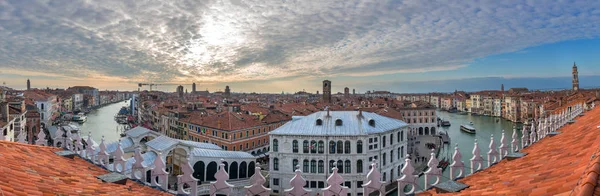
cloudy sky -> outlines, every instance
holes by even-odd
[[[199,89],[220,90],[229,85],[234,91],[257,92],[291,92],[300,90],[317,91],[323,79],[333,80],[333,88],[355,87],[359,92],[369,90],[416,91],[405,88],[406,84],[420,83],[433,85],[450,81],[500,77],[504,79],[569,77],[573,62],[577,61],[582,75],[600,75],[600,1],[454,1],[450,2],[417,0],[401,1],[374,0],[370,1],[347,0],[333,1],[280,0],[111,0],[0,0],[0,81],[13,88],[24,88],[26,79],[31,78],[33,87],[63,87],[77,85],[89,85],[104,89],[135,90],[138,82],[182,84],[197,83]],[[175,86],[162,86],[162,90],[174,90]]]

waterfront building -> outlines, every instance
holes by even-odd
[[[469,97],[465,99],[465,111],[467,112],[471,112],[472,104],[472,99],[471,101],[470,97]]]
[[[493,112],[492,116],[498,117],[502,117],[503,105],[503,101],[504,99],[500,97],[501,98],[494,99],[493,108]]]
[[[521,99],[519,95],[511,94],[505,96],[506,108],[503,118],[504,118],[513,122],[521,122],[520,116],[521,110],[520,105],[521,107]]]
[[[376,161],[382,174],[382,180],[389,183],[400,177],[400,171],[404,164],[403,158],[406,153],[407,136],[410,126],[402,121],[368,112],[356,111],[320,111],[304,117],[296,116],[289,122],[270,133],[271,146],[269,166],[270,186],[274,194],[282,194],[284,190],[290,188],[289,182],[294,175],[296,165],[300,166],[306,180],[306,188],[314,188],[314,192],[322,193],[320,188],[325,188],[327,177],[332,173],[331,168],[337,167],[339,173],[345,177],[343,185],[349,188],[348,194],[359,195],[363,192],[362,187],[371,162]]]
[[[364,95],[365,97],[374,98],[395,98],[395,95],[392,93],[388,91],[371,91],[369,92],[368,92]]]
[[[481,114],[483,113],[483,103],[481,97],[481,95],[477,93],[474,93],[470,95],[471,103],[471,108],[470,110],[472,113]]]
[[[430,100],[431,100],[430,103],[436,108],[440,108],[440,96],[436,95],[431,95]]]
[[[59,112],[60,108],[57,96],[52,94],[47,93],[43,91],[37,90],[33,90],[31,91],[27,91],[24,93],[24,97],[30,99],[34,101],[40,115],[40,120],[42,127],[49,126],[55,118],[59,116]]]
[[[84,100],[84,107],[91,107],[96,106],[100,104],[99,92],[96,88],[88,86],[74,86],[68,88],[67,91],[72,91],[83,94],[88,96],[83,96],[85,97],[83,98],[88,100]]]

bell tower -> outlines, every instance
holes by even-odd
[[[573,80],[572,78],[573,91],[574,89],[574,91],[578,91],[579,89],[578,72],[577,67],[575,63],[575,61],[572,69]]]
[[[327,80],[324,80],[323,83],[323,102],[326,103],[331,103],[331,81]]]

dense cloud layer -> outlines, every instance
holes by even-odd
[[[276,78],[334,75],[372,75],[454,69],[463,67],[474,59],[542,44],[574,39],[593,38],[600,34],[600,1],[555,2],[551,1],[455,1],[449,4],[427,1],[361,1],[351,0],[329,1],[271,0],[198,1],[190,0],[105,0],[101,1],[79,0],[0,0],[0,67],[21,70],[44,71],[67,76],[103,76],[118,77],[135,81],[202,81],[209,82],[266,80]]]

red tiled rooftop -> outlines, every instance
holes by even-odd
[[[584,116],[576,118],[576,123],[566,125],[558,131],[562,134],[545,138],[522,151],[529,154],[524,157],[510,161],[504,160],[489,168],[464,178],[458,181],[471,186],[455,194],[460,195],[555,195],[576,193],[585,193],[582,195],[597,195],[593,191],[600,193],[600,189],[596,188],[598,176],[600,172],[600,139],[597,126],[600,125],[600,108],[587,112]],[[432,189],[422,194],[437,194]],[[595,154],[595,159],[590,157]]]
[[[16,195],[171,195],[164,192],[162,192],[129,180],[123,185],[103,182],[95,177],[109,172],[78,157],[71,159],[59,156],[53,152],[61,150],[57,148],[32,145],[4,141],[0,141],[0,190],[1,195],[9,196]]]

